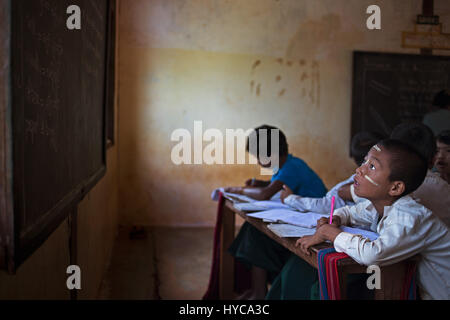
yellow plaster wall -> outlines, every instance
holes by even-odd
[[[401,31],[413,31],[416,15],[422,11],[422,0],[282,0],[230,0],[226,1],[200,0],[121,0],[119,16],[119,82],[120,148],[119,152],[120,224],[167,225],[213,225],[215,220],[215,203],[210,200],[210,193],[215,187],[241,184],[248,178],[258,174],[258,168],[250,165],[174,165],[170,157],[172,148],[177,144],[169,139],[176,128],[184,128],[193,133],[194,120],[202,121],[203,129],[216,128],[225,133],[225,129],[248,129],[264,123],[280,127],[287,136],[291,153],[302,158],[320,175],[327,186],[331,187],[352,173],[356,165],[348,158],[351,120],[352,52],[358,50],[409,53],[419,53],[415,50],[401,49]],[[366,25],[366,7],[375,3],[381,7],[381,30],[367,30]],[[444,32],[450,32],[450,2],[442,0],[435,0],[435,12],[444,24]],[[449,54],[436,50],[434,54]]]

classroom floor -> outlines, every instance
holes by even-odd
[[[180,299],[195,300],[201,299],[207,288],[210,272],[212,253],[213,228],[166,228],[162,227],[145,229],[145,239],[130,239],[129,234],[131,228],[121,227],[116,240],[110,265],[108,271],[103,280],[98,299],[128,300],[169,299],[176,300]]]

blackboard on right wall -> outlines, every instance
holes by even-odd
[[[361,131],[367,131],[376,132],[384,136],[389,136],[393,128],[398,124],[405,121],[421,121],[426,113],[431,111],[433,97],[437,92],[450,87],[450,56],[419,55],[355,51],[353,55],[353,79],[351,137]]]

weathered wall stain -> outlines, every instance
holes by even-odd
[[[252,67],[252,71],[256,71],[254,70],[262,63],[260,62],[262,61],[258,60],[256,61],[255,61]]]
[[[259,82],[256,89],[256,95],[259,96],[260,96],[261,92],[261,85]]]

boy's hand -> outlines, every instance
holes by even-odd
[[[224,189],[225,192],[237,194],[242,194],[244,188],[242,187],[228,187]]]
[[[293,192],[288,186],[284,185],[283,184],[283,189],[280,195],[281,202],[284,203],[285,197],[286,199],[289,195],[293,194]]]
[[[317,221],[317,227],[316,227],[317,229],[321,227],[319,226],[325,225],[323,224],[328,224],[329,222],[329,218],[323,217],[318,220]]]
[[[323,225],[329,224],[329,218],[323,217],[318,220],[317,221],[317,229],[318,229]],[[336,216],[333,216],[332,226],[333,225],[339,228],[340,224],[340,218]]]
[[[324,242],[326,239],[322,239],[319,233],[317,231],[314,235],[310,236],[305,236],[301,238],[296,241],[295,246],[300,248],[301,251],[308,256],[312,255],[311,254],[309,250],[310,247],[317,244]]]
[[[311,254],[309,250],[310,247],[316,244],[318,244],[328,240],[334,242],[334,241],[338,234],[342,232],[336,225],[332,224],[326,224],[318,227],[315,234],[311,236],[305,236],[296,241],[295,247],[300,246],[301,251],[305,254],[309,256]]]

